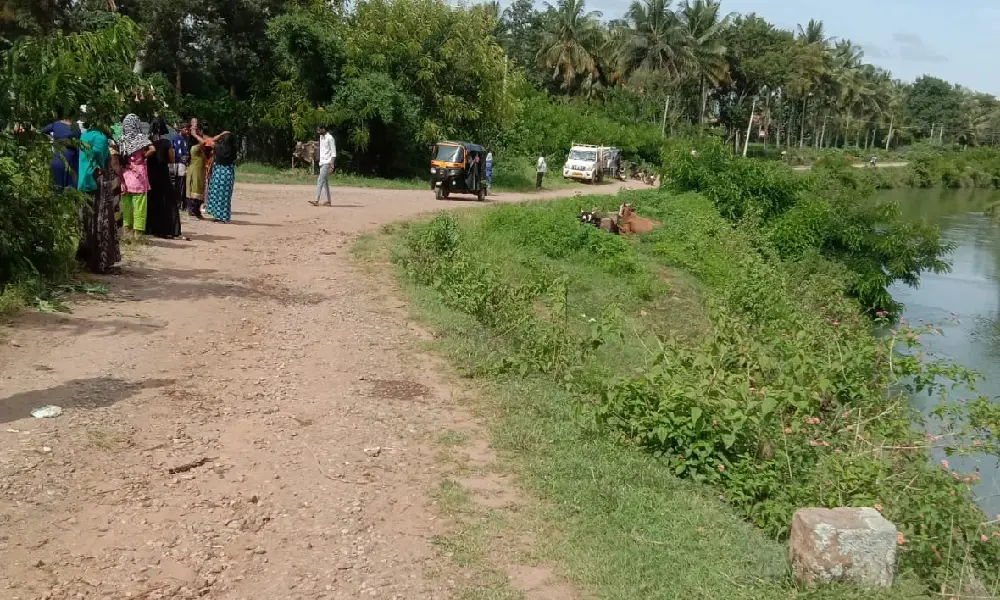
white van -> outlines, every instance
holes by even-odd
[[[565,178],[598,183],[602,181],[605,175],[607,156],[609,148],[590,145],[581,145],[573,144],[563,170],[563,174]]]

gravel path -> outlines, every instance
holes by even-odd
[[[238,184],[232,225],[185,221],[189,241],[151,240],[141,259],[105,281],[112,292],[107,299],[80,299],[72,314],[25,313],[0,330],[0,595],[4,599],[122,598],[165,599],[205,597],[215,599],[447,598],[461,588],[460,572],[433,549],[428,539],[449,527],[428,498],[428,490],[441,482],[435,435],[470,418],[457,408],[435,362],[411,349],[422,331],[409,321],[390,281],[377,281],[351,261],[352,236],[419,213],[477,202],[436,202],[429,191],[336,189],[334,208],[311,208],[309,187]],[[63,415],[50,419],[31,419],[30,410],[52,404],[63,407]],[[524,195],[498,195],[494,202],[524,201]],[[530,198],[573,195],[573,190]]]

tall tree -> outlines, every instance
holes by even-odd
[[[950,138],[959,132],[963,128],[961,111],[962,109],[961,94],[954,86],[943,80],[932,76],[922,76],[915,81],[908,91],[905,103],[906,107],[912,118],[911,126],[923,137],[929,137],[933,127],[935,138],[939,137],[942,126],[946,136]]]
[[[721,15],[721,4],[719,0],[686,0],[678,15],[688,38],[690,56],[689,67],[689,76],[699,84],[701,93],[701,105],[699,120],[703,122],[706,117],[710,87],[716,87],[728,78],[728,64],[725,57],[726,51],[723,34],[733,15]]]
[[[805,44],[816,45],[827,47],[834,39],[826,36],[825,26],[822,20],[811,19],[804,28],[801,24],[797,25],[797,38]]]
[[[540,87],[544,87],[547,79],[547,73],[539,70],[538,52],[541,33],[543,29],[542,16],[536,9],[532,0],[514,0],[501,14],[501,33],[499,39],[512,66],[521,70],[527,75],[528,79]]]
[[[537,54],[539,65],[551,71],[553,78],[561,80],[564,91],[569,95],[579,76],[593,73],[596,69],[595,53],[602,43],[602,33],[599,20],[602,14],[597,11],[587,12],[584,0],[558,0],[556,6],[546,2],[547,9],[544,29],[540,37],[541,45]]]
[[[623,76],[629,77],[638,71],[661,72],[674,79],[679,79],[692,58],[686,34],[678,17],[670,8],[670,0],[634,0],[626,13],[624,21],[617,29],[620,33],[617,54],[618,67]]]

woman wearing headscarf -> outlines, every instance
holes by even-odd
[[[220,223],[229,223],[231,218],[231,208],[235,177],[236,146],[234,136],[227,131],[215,138],[214,149],[214,159],[208,191],[208,212]]]
[[[151,123],[150,130],[153,137],[152,143],[155,153],[148,158],[147,168],[149,184],[147,211],[146,233],[159,237],[176,238],[181,237],[181,226],[178,205],[170,175],[170,169],[175,159],[172,142],[166,138],[169,132],[166,122],[162,117],[155,117]]]
[[[79,162],[78,190],[88,195],[88,200],[82,208],[82,235],[78,254],[86,263],[88,270],[94,273],[101,274],[108,272],[113,265],[121,260],[116,219],[116,198],[114,192],[117,176],[110,167],[111,148],[107,134],[96,126],[91,126],[81,135],[81,146]]]
[[[148,136],[142,132],[138,115],[130,114],[122,122],[122,137],[119,144],[122,163],[122,197],[121,202],[123,218],[123,226],[126,233],[145,233],[146,225],[148,193],[150,189],[147,166],[147,159],[156,153]]]

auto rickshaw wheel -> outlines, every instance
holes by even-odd
[[[450,189],[446,188],[442,188],[443,192],[442,190],[443,198],[448,199],[450,195]]]
[[[437,200],[441,200],[443,196],[442,188],[439,186],[435,186],[434,190],[435,192],[435,199]]]
[[[479,202],[481,202],[485,201],[486,196],[486,192],[485,188],[480,188],[477,197]]]

